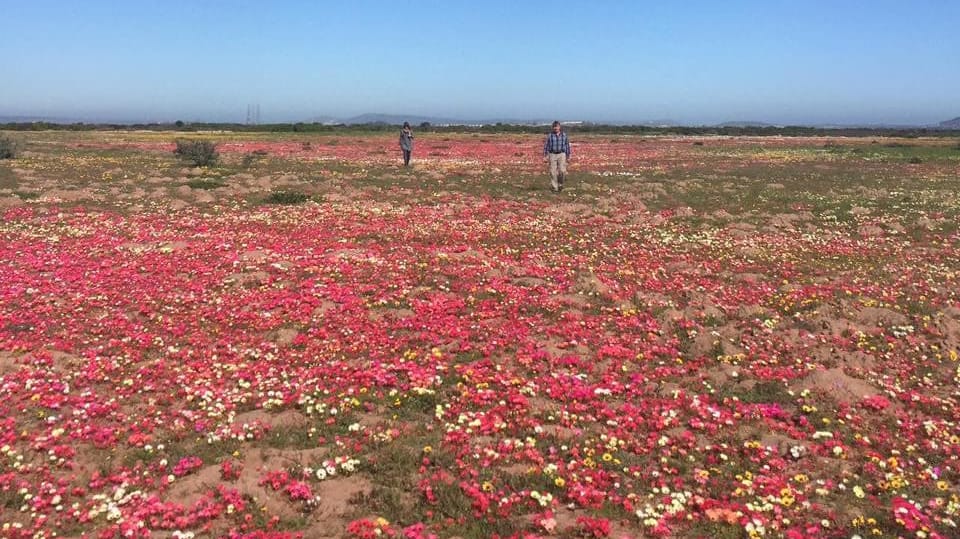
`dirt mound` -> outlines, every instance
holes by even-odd
[[[909,319],[903,314],[886,308],[870,307],[865,307],[858,312],[856,316],[855,321],[863,325],[871,327],[887,327],[908,325]]]
[[[845,404],[854,404],[866,397],[882,394],[880,390],[865,380],[854,378],[845,374],[841,368],[832,368],[825,370],[817,371],[799,381],[799,388],[822,392],[828,395],[838,402]]]

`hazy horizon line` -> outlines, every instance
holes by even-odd
[[[498,123],[522,125],[537,125],[557,119],[563,123],[584,123],[596,125],[630,125],[692,127],[708,127],[737,124],[778,127],[871,126],[937,127],[944,123],[960,119],[960,116],[931,122],[915,121],[796,121],[784,122],[755,118],[735,118],[719,121],[683,121],[667,117],[620,120],[599,119],[588,117],[559,117],[533,116],[525,118],[492,115],[484,118],[465,118],[454,115],[408,114],[380,112],[366,112],[358,114],[340,116],[325,114],[315,114],[295,119],[288,117],[281,119],[261,119],[252,123],[249,118],[226,119],[222,118],[200,119],[186,116],[173,119],[144,116],[96,114],[92,115],[32,114],[0,114],[0,122],[5,123],[43,122],[68,125],[81,123],[134,125],[139,124],[166,124],[185,123],[259,125],[309,123],[331,124],[346,123],[363,123],[354,120],[365,117],[386,117],[402,123],[402,118],[420,123],[424,121],[449,125],[488,125]],[[381,123],[380,119],[368,123]]]

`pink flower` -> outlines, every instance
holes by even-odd
[[[172,473],[178,478],[193,472],[202,467],[203,463],[199,457],[194,456],[182,457],[173,468]]]

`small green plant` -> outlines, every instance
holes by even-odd
[[[207,178],[196,178],[188,181],[186,185],[191,188],[194,189],[208,190],[215,189],[226,186],[226,184],[220,180]]]
[[[921,158],[917,156],[914,156],[908,159],[908,163],[913,164],[919,164],[923,163]]]
[[[309,200],[310,196],[304,193],[293,191],[274,191],[267,197],[266,202],[273,204],[294,205],[303,203]]]
[[[35,200],[40,198],[40,193],[32,191],[14,191],[14,194],[22,200]]]
[[[176,141],[176,145],[175,154],[197,166],[209,166],[216,163],[219,156],[216,150],[216,143],[206,140],[191,140],[181,139]]]
[[[741,401],[749,403],[768,403],[789,404],[793,402],[793,398],[789,393],[786,386],[781,382],[769,380],[762,380],[757,382],[749,389],[739,395]]]
[[[743,528],[735,523],[719,522],[704,522],[696,524],[688,530],[691,537],[709,537],[717,539],[737,539],[743,536]]]
[[[244,168],[249,168],[258,161],[262,158],[267,156],[268,152],[264,150],[255,150],[255,151],[244,154],[241,165]]]
[[[0,159],[12,159],[16,157],[17,149],[17,143],[12,139],[5,137],[0,137]]]

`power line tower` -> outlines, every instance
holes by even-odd
[[[259,103],[256,104],[248,104],[247,110],[246,125],[260,125],[260,107]]]

